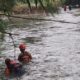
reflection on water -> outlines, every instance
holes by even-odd
[[[71,24],[55,22],[42,21],[42,22],[37,21],[39,22],[35,21],[37,22],[31,22],[25,23],[25,28],[23,24],[22,27],[17,27],[19,28],[13,27],[11,31],[14,33],[18,33],[20,35],[14,36],[13,36],[15,41],[16,47],[16,52],[15,54],[17,57],[20,52],[19,53],[18,45],[22,42],[23,42],[27,45],[27,49],[26,50],[30,52],[33,57],[32,62],[26,65],[24,65],[25,70],[26,68],[27,73],[21,77],[21,80],[79,80],[80,78],[80,33],[80,29],[78,24]],[[6,55],[7,55],[7,57],[11,55],[12,57],[14,54],[14,49],[11,42],[11,39],[6,35],[4,38],[5,40],[2,45],[6,45],[4,46],[4,50],[1,52]],[[52,20],[52,18],[56,19],[60,19],[59,20],[63,18],[63,20],[67,21],[78,22],[80,19],[76,16],[74,16],[74,11],[76,10],[73,10],[71,14],[69,13],[63,12],[58,15],[54,16],[56,17],[51,17]],[[50,17],[45,17],[48,18]]]

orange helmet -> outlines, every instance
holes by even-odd
[[[26,47],[24,44],[20,44],[19,47],[19,49],[25,49]]]

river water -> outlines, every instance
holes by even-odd
[[[18,48],[19,44],[23,42],[25,43],[27,47],[26,50],[30,52],[33,58],[31,62],[28,64],[23,66],[25,67],[27,72],[19,79],[22,80],[80,80],[80,27],[78,21],[79,23],[80,21],[80,16],[78,16],[74,15],[78,13],[78,10],[74,10],[70,11],[66,11],[68,12],[61,11],[61,13],[57,14],[53,17],[49,16],[44,18],[51,19],[62,20],[75,23],[78,23],[78,24],[67,23],[63,23],[50,21],[33,21],[27,22],[25,19],[25,24],[20,27],[14,27],[9,30],[12,31],[10,32],[20,34],[18,35],[14,35],[13,37],[16,45],[15,52],[14,54],[14,48],[11,40],[8,35],[5,35],[4,39],[5,40],[1,42],[2,52],[2,53],[6,55],[6,57],[11,57],[12,59],[14,55],[15,55],[17,59],[17,55],[18,56],[20,52]]]

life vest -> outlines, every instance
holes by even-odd
[[[9,63],[13,65],[13,68],[17,69],[20,65],[19,63],[16,63],[16,61],[12,61]]]
[[[30,54],[30,52],[29,54],[26,50],[25,52],[20,54],[18,58],[19,61],[23,63],[29,63],[31,61],[32,57]]]
[[[22,58],[24,63],[29,63],[31,60],[29,56],[28,55],[24,55]]]
[[[7,68],[5,68],[5,76],[8,77],[10,76],[10,70]]]

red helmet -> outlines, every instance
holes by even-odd
[[[20,44],[19,47],[21,49],[25,49],[27,47],[23,44]]]

